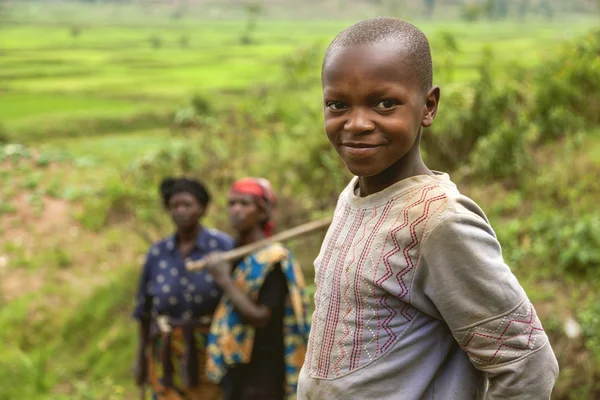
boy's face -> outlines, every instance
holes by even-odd
[[[350,46],[335,50],[326,61],[322,74],[325,128],[328,138],[351,172],[360,177],[369,177],[388,172],[389,168],[404,168],[402,160],[412,149],[418,153],[418,139],[421,126],[430,126],[436,113],[440,90],[436,87],[425,93],[416,72],[407,59],[407,52],[391,44],[377,43],[358,46]]]

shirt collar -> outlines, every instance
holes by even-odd
[[[210,243],[212,236],[209,230],[203,227],[201,227],[200,231],[196,239],[195,244],[196,248],[202,251],[207,251],[210,247]],[[169,252],[172,253],[175,251],[176,245],[176,233],[172,233],[166,240],[166,247]]]

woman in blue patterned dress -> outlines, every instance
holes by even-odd
[[[233,247],[233,239],[221,232],[204,227],[201,222],[210,201],[210,195],[203,184],[195,180],[167,178],[160,184],[160,192],[165,209],[170,215],[175,226],[175,233],[153,244],[148,252],[141,275],[136,300],[136,305],[133,315],[140,325],[139,344],[135,365],[135,380],[138,385],[150,383],[154,400],[208,400],[221,398],[221,391],[219,387],[203,378],[206,374],[202,367],[205,359],[206,339],[212,316],[221,296],[222,291],[209,272],[188,272],[185,268],[185,259],[198,260],[215,251],[227,251]]]

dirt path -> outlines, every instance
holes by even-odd
[[[37,214],[28,200],[29,193],[20,193],[12,202],[16,212],[0,216],[0,225],[3,229],[0,238],[0,300],[11,301],[22,296],[41,290],[46,283],[65,284],[88,293],[99,284],[105,282],[105,273],[123,264],[138,260],[139,255],[132,247],[125,244],[138,239],[134,234],[125,230],[110,233],[109,237],[83,229],[73,216],[79,206],[66,201],[45,196],[41,200],[43,205],[41,213]]]

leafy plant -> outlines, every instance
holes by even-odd
[[[70,28],[70,36],[71,34],[72,38],[77,39],[82,33],[83,29],[81,26],[77,25],[72,25]]]
[[[586,341],[586,346],[592,353],[595,359],[596,363],[600,364],[600,300],[596,300],[589,308],[585,308],[580,312],[578,316],[581,323],[582,332]]]
[[[249,1],[243,4],[244,11],[246,15],[246,24],[245,29],[240,39],[241,44],[246,45],[252,44],[253,40],[252,36],[256,30],[258,17],[264,12],[264,7],[261,3],[253,1]]]
[[[179,39],[179,43],[182,48],[188,48],[190,45],[190,39],[188,35],[186,34],[182,34]]]
[[[161,38],[157,35],[151,35],[148,40],[152,48],[157,49],[161,48],[163,46],[163,42]]]
[[[600,101],[596,95],[600,90],[600,29],[576,41],[565,44],[557,54],[540,68],[535,76],[535,96],[534,101],[535,107],[532,114],[542,133],[540,138],[543,142],[571,135],[587,127],[600,124]]]
[[[473,22],[477,21],[483,17],[485,9],[478,1],[471,1],[464,3],[461,7],[460,11],[460,15],[461,19],[467,22]]]

